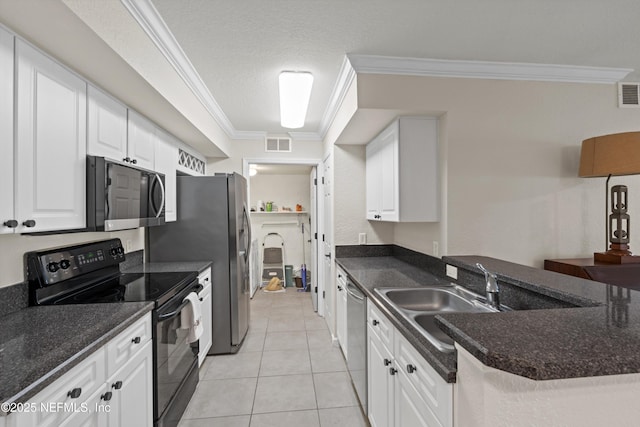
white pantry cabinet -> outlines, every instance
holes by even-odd
[[[341,268],[337,267],[336,272],[336,331],[337,338],[345,358],[348,359],[347,347],[347,293],[346,289],[347,283],[347,277],[345,272]]]
[[[20,39],[16,39],[16,104],[14,196],[15,204],[15,215],[18,225],[15,229],[18,233],[76,229],[84,228],[86,223],[85,207],[86,155],[86,83],[82,79]]]
[[[14,51],[13,47],[14,39],[12,34],[0,27],[0,149],[1,153],[0,158],[0,198],[0,234],[13,233],[18,224],[14,214],[14,203],[13,199],[14,189],[14,136],[13,132],[14,118]]]
[[[151,314],[149,313],[122,332],[43,390],[25,404],[31,410],[12,413],[6,417],[6,427],[43,427],[108,426],[113,427],[130,425],[151,427],[153,423],[153,361],[151,333]],[[112,358],[115,354],[126,355],[118,365]]]
[[[445,382],[429,364],[374,305],[368,300],[367,322],[368,334],[368,363],[369,421],[373,427],[453,427],[453,385]]]
[[[155,170],[165,175],[165,222],[177,221],[177,184],[176,173],[178,161],[178,152],[177,143],[173,137],[162,130],[158,129],[155,150]]]
[[[437,119],[432,117],[398,117],[366,146],[366,216],[368,220],[375,220],[395,222],[433,222],[439,220],[439,188]]]

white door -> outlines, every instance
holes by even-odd
[[[314,311],[318,311],[318,261],[317,257],[318,253],[318,241],[317,237],[318,233],[317,218],[318,214],[317,207],[317,168],[313,166],[310,176],[310,201],[309,216],[310,222],[309,233],[310,237],[311,271],[311,282],[310,287]]]
[[[14,186],[14,140],[13,136],[14,114],[13,110],[14,100],[14,83],[13,38],[11,34],[0,28],[0,148],[2,155],[0,155],[0,197],[0,234],[13,233],[17,225],[14,215],[14,202],[13,198]]]
[[[16,78],[16,147],[15,200],[16,218],[19,223],[17,233],[85,228],[86,134],[86,83],[77,76],[21,40],[16,40]]]
[[[323,208],[324,218],[323,241],[324,263],[323,271],[324,285],[323,291],[324,301],[324,315],[332,337],[335,337],[335,308],[334,277],[332,271],[333,262],[332,243],[333,220],[332,215],[332,157],[331,154],[323,161]]]
[[[127,155],[127,110],[126,106],[120,103],[93,86],[88,85],[88,123],[87,132],[88,136],[87,145],[87,153],[91,155],[104,157],[122,162]]]

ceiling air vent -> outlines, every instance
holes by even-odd
[[[291,152],[292,142],[291,138],[287,138],[267,137],[265,140],[265,152]]]
[[[640,83],[632,83],[627,82],[623,83],[618,83],[618,92],[619,108],[640,108]]]

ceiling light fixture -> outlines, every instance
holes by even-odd
[[[251,177],[255,176],[258,172],[256,165],[252,164],[251,163],[249,173],[250,177]]]
[[[313,81],[313,75],[309,72],[302,72],[282,71],[279,76],[280,113],[281,117],[281,127],[294,129],[303,127],[308,107]]]

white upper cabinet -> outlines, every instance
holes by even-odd
[[[0,28],[0,152],[0,197],[0,234],[13,233],[17,226],[17,222],[14,216],[13,191],[14,187],[14,140],[13,127],[14,113],[13,109],[14,91],[14,68],[13,49],[14,37],[4,29]]]
[[[156,126],[141,115],[129,109],[118,101],[93,86],[89,85],[88,132],[88,141],[87,150],[88,154],[125,162],[150,170],[155,170]]]
[[[155,170],[165,175],[165,222],[177,221],[177,191],[176,170],[178,162],[178,150],[174,137],[158,129],[155,152]]]
[[[123,161],[127,155],[127,107],[90,84],[88,87],[88,135],[87,152],[91,155],[109,158],[114,160]]]
[[[15,215],[19,224],[15,231],[22,233],[85,228],[86,221],[85,211],[86,151],[86,85],[85,81],[26,43],[18,39],[16,43],[16,70],[15,185]]]
[[[151,170],[155,170],[155,159],[156,137],[157,129],[155,125],[144,117],[133,110],[129,110],[128,119],[128,159],[131,163],[143,168]]]
[[[366,146],[366,193],[367,219],[396,222],[434,222],[439,220],[439,181],[437,139],[437,119],[430,117],[401,117],[392,123]]]

